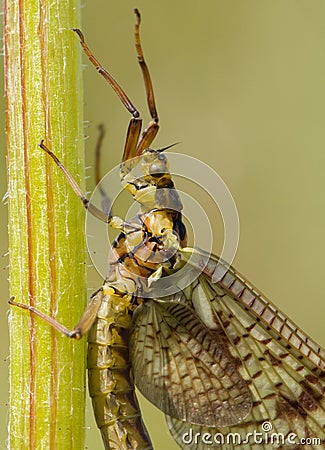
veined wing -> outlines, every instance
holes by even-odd
[[[305,333],[257,289],[250,284],[244,277],[226,262],[214,255],[209,257],[202,251],[193,250],[190,252],[183,251],[183,257],[192,267],[201,269],[207,275],[207,279],[215,291],[221,295],[227,294],[234,299],[236,303],[246,310],[248,315],[258,322],[264,324],[274,337],[281,340],[285,345],[289,345],[291,351],[299,351],[298,359],[305,357],[304,364],[311,364],[318,375],[325,376],[325,350],[322,348]]]
[[[211,321],[208,303],[212,306],[215,318],[223,330],[227,340],[230,354],[241,361],[237,368],[252,393],[253,405],[251,412],[240,424],[226,428],[199,427],[167,416],[167,423],[173,436],[182,448],[201,450],[211,448],[211,444],[203,443],[202,436],[206,433],[217,438],[218,448],[226,449],[281,448],[324,448],[325,436],[325,401],[324,397],[325,359],[325,352],[231,267],[213,256],[206,265],[206,255],[197,253],[190,263],[205,269],[198,279],[199,283],[190,285],[183,293],[201,319],[207,324]],[[261,425],[266,422],[273,429],[268,435],[276,432],[275,442],[267,441]],[[255,444],[249,433],[262,432],[264,437],[263,443]],[[198,437],[196,442],[189,443],[189,432]],[[228,433],[237,433],[235,440],[230,436],[230,442],[226,443]],[[320,443],[312,439],[319,438]]]
[[[136,309],[129,341],[132,365],[136,385],[145,397],[170,416],[188,422],[200,425],[219,426],[229,426],[240,422],[250,413],[252,406],[251,394],[244,380],[237,370],[237,360],[232,357],[223,341],[224,336],[216,327],[210,331],[198,317],[194,310],[184,303],[166,300],[161,301],[149,300]]]

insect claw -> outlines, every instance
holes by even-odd
[[[140,24],[141,19],[141,15],[138,9],[139,8],[134,8],[134,12],[137,18],[138,24]]]
[[[81,42],[83,43],[84,41],[84,36],[80,29],[76,28],[72,28],[72,32],[73,31],[77,34],[78,34],[79,37]]]
[[[51,156],[54,160],[56,162],[58,161],[57,158],[49,149],[44,143],[44,139],[42,139],[39,145],[39,147]]]
[[[8,300],[8,304],[13,305],[17,305],[17,302],[13,301],[15,300],[15,297],[14,296],[10,297],[10,299]]]

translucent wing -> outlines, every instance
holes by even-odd
[[[259,448],[270,449],[278,447],[287,449],[306,448],[314,449],[324,448],[325,406],[324,392],[325,362],[325,354],[323,350],[263,296],[232,268],[227,267],[214,256],[206,266],[197,283],[190,286],[182,293],[193,307],[201,319],[208,323],[207,304],[212,306],[215,317],[223,331],[228,344],[228,349],[231,355],[241,361],[237,366],[238,371],[249,387],[253,400],[252,410],[243,421],[234,426],[226,428],[217,428],[201,427],[167,416],[167,423],[173,436],[182,448],[201,450],[211,448],[211,443],[218,444],[218,448],[227,449],[255,449]],[[249,433],[261,432],[264,440],[256,445]],[[203,256],[198,254],[190,263],[200,267],[204,267]],[[270,442],[270,436],[273,432],[275,442]],[[209,442],[213,436],[217,436],[216,440]],[[228,434],[230,442],[226,443]]]
[[[220,426],[227,426],[241,422],[249,413],[252,407],[251,394],[245,382],[237,370],[237,360],[231,356],[223,342],[223,336],[217,328],[210,331],[198,317],[193,309],[183,303],[166,301],[161,302],[150,300],[142,305],[136,310],[130,337],[130,355],[136,384],[142,394],[168,415],[181,420],[199,425]]]

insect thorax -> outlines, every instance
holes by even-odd
[[[123,187],[131,193],[140,206],[140,213],[128,222],[129,228],[118,236],[111,251],[109,263],[110,269],[108,279],[129,293],[141,290],[141,284],[146,284],[148,279],[156,275],[163,276],[165,272],[176,270],[180,258],[179,249],[186,246],[186,230],[182,220],[182,203],[171,177],[166,156],[160,152],[148,149],[142,156],[124,162],[121,166],[121,178]]]

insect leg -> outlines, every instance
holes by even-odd
[[[159,129],[158,121],[159,121],[158,115],[155,102],[153,86],[148,68],[144,58],[143,52],[140,39],[140,28],[141,16],[139,10],[135,9],[134,11],[136,15],[135,34],[135,42],[137,54],[138,61],[141,69],[144,81],[147,97],[147,102],[149,109],[150,114],[152,118],[147,127],[143,132],[137,146],[136,155],[140,155],[146,148],[148,148],[154,139]]]
[[[103,212],[108,215],[111,215],[111,201],[109,197],[104,189],[101,184],[100,165],[101,149],[105,133],[104,125],[103,127],[102,123],[99,127],[99,136],[97,142],[95,154],[95,181],[101,195],[102,199],[101,203]]]
[[[139,117],[139,112],[135,107],[122,88],[109,72],[105,69],[95,57],[89,48],[85,41],[83,33],[78,28],[72,28],[78,35],[80,39],[80,43],[86,55],[89,59],[91,63],[95,66],[96,70],[102,75],[111,86],[118,96],[123,104],[126,108],[133,116],[135,118]]]
[[[134,157],[136,150],[142,125],[142,120],[138,111],[126,94],[123,89],[110,73],[105,69],[95,57],[89,48],[85,41],[83,33],[79,29],[75,28],[72,30],[77,33],[80,39],[80,43],[86,55],[90,61],[95,67],[96,69],[105,79],[111,86],[126,108],[133,116],[130,121],[127,133],[123,157],[123,161]]]
[[[122,160],[122,161],[126,161],[135,157],[136,155],[136,151],[139,139],[142,126],[142,119],[135,118],[131,118],[128,128],[126,138]]]
[[[41,318],[51,325],[54,328],[66,336],[70,338],[79,339],[89,331],[94,322],[102,300],[103,294],[102,288],[96,292],[92,295],[91,300],[78,324],[75,326],[73,330],[70,330],[61,324],[52,317],[45,314],[39,310],[31,306],[21,303],[15,301],[13,296],[10,298],[9,303],[10,305],[18,307],[27,310]]]
[[[99,209],[86,198],[76,182],[72,176],[65,167],[51,150],[49,150],[42,140],[40,146],[54,161],[63,173],[74,191],[79,198],[82,202],[84,206],[89,212],[100,220],[108,224],[113,228],[123,230],[130,226],[122,220],[120,217],[110,215],[105,213]]]

